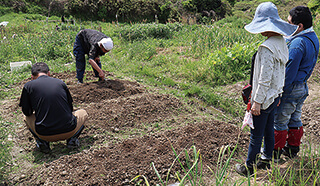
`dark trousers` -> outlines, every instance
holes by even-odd
[[[253,121],[254,129],[251,129],[250,144],[249,144],[247,160],[246,159],[246,164],[250,166],[254,163],[256,162],[257,156],[260,152],[261,147],[262,143],[262,140],[264,140],[264,144],[263,153],[269,160],[270,158],[271,160],[274,146],[274,120],[275,108],[276,108],[280,98],[276,98],[272,104],[266,109],[259,112],[262,113],[258,116],[254,116],[253,114]]]

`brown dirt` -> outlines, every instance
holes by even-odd
[[[164,181],[171,165],[175,163],[170,172],[169,183],[179,182],[175,176],[176,172],[184,175],[178,162],[176,162],[172,146],[178,154],[186,148],[192,157],[190,148],[193,144],[199,150],[202,157],[204,172],[213,177],[208,168],[215,169],[221,147],[229,146],[231,150],[238,144],[234,157],[244,160],[249,140],[249,132],[240,132],[240,128],[230,123],[235,121],[224,122],[215,120],[219,114],[193,102],[187,103],[171,95],[155,93],[138,83],[127,80],[113,79],[106,82],[95,82],[95,79],[89,77],[85,83],[80,85],[75,83],[75,72],[58,73],[52,76],[66,81],[74,100],[74,107],[85,109],[89,115],[86,128],[80,136],[81,148],[77,150],[70,150],[65,148],[65,142],[57,142],[51,143],[52,153],[46,155],[37,151],[34,140],[22,123],[23,116],[18,105],[18,99],[1,102],[1,108],[2,117],[16,124],[16,133],[13,137],[15,146],[11,154],[18,164],[12,163],[21,169],[10,174],[6,184],[39,185],[134,185],[130,180],[136,176],[145,175],[152,186],[160,182],[151,166],[152,161]],[[305,126],[305,132],[307,136],[311,135],[313,140],[320,140],[320,134],[318,124],[320,112],[319,105],[319,84],[314,80],[309,82],[310,88],[310,95],[303,109],[303,119]],[[31,156],[33,160],[21,160],[23,156]],[[186,165],[184,152],[181,156],[183,165]],[[16,86],[21,88],[27,80]],[[316,72],[320,69],[318,64]]]

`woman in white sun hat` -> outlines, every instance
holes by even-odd
[[[295,33],[298,27],[284,21],[279,17],[277,8],[272,2],[264,2],[257,7],[254,18],[251,23],[245,26],[245,29],[249,32],[255,34],[260,34],[268,38],[258,47],[258,49],[254,63],[251,99],[251,111],[253,118],[253,123],[254,129],[251,129],[250,143],[249,145],[247,159],[245,165],[237,164],[235,168],[238,173],[247,176],[254,174],[254,165],[258,169],[262,169],[269,168],[274,146],[274,117],[275,109],[278,105],[285,79],[285,66],[289,56],[287,45],[283,36],[289,36]],[[260,154],[260,150],[264,138],[264,148]]]

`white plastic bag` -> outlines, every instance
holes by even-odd
[[[245,116],[243,122],[243,124],[241,128],[243,130],[246,125],[247,125],[251,128],[254,129],[252,115],[250,111],[246,111]]]

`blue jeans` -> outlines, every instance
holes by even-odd
[[[301,84],[297,84],[293,85],[285,91],[282,95],[281,102],[280,106],[276,109],[275,116],[275,124],[274,129],[280,131],[284,130],[288,130],[290,128],[297,127],[297,128],[302,126],[301,117],[301,113],[303,104],[308,95],[308,88],[307,83],[299,83]]]
[[[253,121],[254,129],[251,129],[250,141],[248,150],[248,154],[246,162],[246,165],[251,166],[256,162],[257,156],[260,152],[261,147],[263,138],[264,138],[264,144],[263,153],[266,158],[271,159],[272,159],[272,155],[274,146],[274,120],[275,108],[276,108],[280,98],[276,98],[272,104],[266,109],[259,112],[262,113],[258,116],[254,116],[253,114]]]
[[[76,61],[76,65],[77,79],[79,80],[83,80],[83,76],[85,71],[86,66],[85,57],[85,53],[81,44],[80,38],[79,38],[77,34],[75,41],[73,49],[73,51]],[[99,77],[99,73],[92,67],[93,70],[95,74],[95,77]],[[101,68],[101,64],[100,62],[96,64]]]

